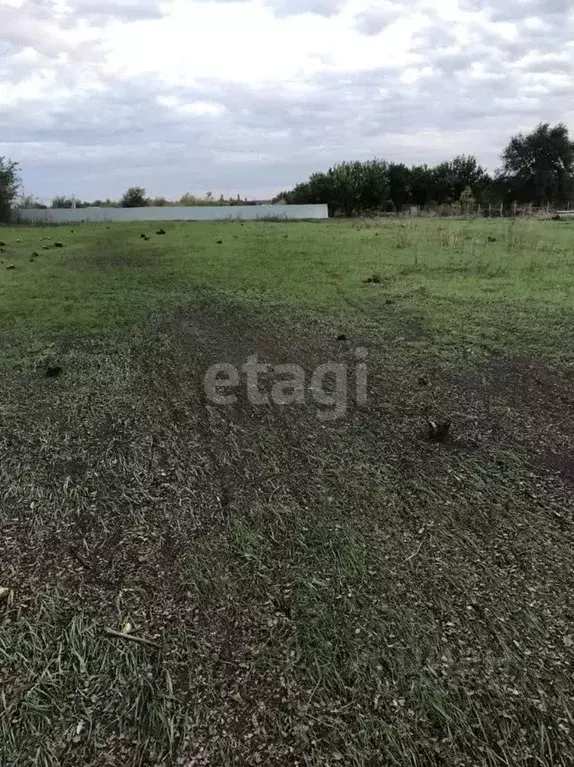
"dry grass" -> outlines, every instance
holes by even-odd
[[[516,354],[475,361],[436,353],[450,338],[429,332],[424,317],[408,316],[413,343],[389,342],[365,316],[336,311],[317,320],[314,313],[203,289],[175,307],[165,306],[119,335],[58,335],[19,357],[2,378],[0,586],[8,589],[0,602],[0,765],[117,766],[286,764],[312,765],[572,765],[573,574],[573,370],[568,364],[534,361],[516,334]],[[235,406],[218,408],[205,403],[201,378],[210,361],[241,361],[254,351],[272,362],[297,361],[309,370],[325,360],[348,361],[358,343],[369,346],[369,402],[338,422],[318,423],[314,404],[289,408],[251,406],[242,396]],[[443,445],[424,439],[426,417],[452,419],[452,439]],[[57,360],[63,375],[45,379],[45,365]],[[449,258],[465,241],[443,244]],[[393,333],[401,317],[388,308]],[[127,267],[98,265],[115,275]],[[348,341],[335,341],[341,329]]]

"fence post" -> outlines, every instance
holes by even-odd
[[[500,207],[500,216],[502,219],[504,210],[503,207],[503,202],[501,202]]]

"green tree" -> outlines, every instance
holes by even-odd
[[[562,203],[570,199],[574,186],[574,143],[570,141],[568,129],[563,122],[553,127],[548,123],[541,123],[531,132],[525,135],[519,134],[511,138],[502,155],[502,166],[498,173],[498,178],[505,186],[509,197],[520,202],[531,202],[537,205],[549,203]]]
[[[308,181],[297,184],[292,191],[282,193],[287,204],[307,204],[332,203],[333,197],[333,178],[328,174],[319,172],[311,175]]]
[[[129,188],[124,194],[121,199],[121,206],[130,208],[135,207],[144,207],[148,205],[148,201],[146,197],[145,189],[139,186],[135,186]]]
[[[192,206],[197,205],[198,201],[196,196],[189,192],[185,192],[181,197],[179,203],[184,206]]]
[[[87,204],[88,207],[118,207],[119,203],[109,198],[105,200],[97,199]]]
[[[473,156],[461,155],[448,162],[432,167],[426,165],[409,167],[403,164],[390,163],[378,158],[367,161],[342,162],[329,169],[327,173],[314,173],[306,182],[296,185],[294,189],[279,196],[289,203],[328,203],[331,214],[345,215],[366,214],[389,210],[398,210],[409,204],[424,206],[433,203],[447,203],[458,202],[465,189],[469,187],[474,199],[480,201],[491,187],[492,182],[486,171]]]
[[[359,207],[359,178],[357,165],[355,163],[343,162],[328,170],[328,184],[330,188],[330,199],[321,200],[321,202],[327,202],[334,208],[345,216],[351,216]]]
[[[33,195],[22,195],[16,200],[15,207],[25,210],[34,209],[47,209],[48,206],[43,203],[37,198]]]
[[[351,175],[354,179],[354,184],[356,200],[356,210],[362,213],[379,212],[386,209],[390,194],[389,164],[385,161],[377,159],[364,162],[356,162],[351,165]]]
[[[454,158],[450,165],[451,170],[453,187],[452,191],[454,199],[459,200],[461,196],[469,187],[475,200],[480,200],[486,190],[491,185],[491,180],[485,168],[478,163],[477,158],[472,155],[461,155]]]
[[[51,204],[51,208],[56,208],[63,209],[68,208],[68,209],[73,207],[73,202],[72,198],[68,198],[62,195],[60,196],[56,196],[52,199]]]
[[[284,191],[286,190],[280,192],[272,198],[272,204],[288,204],[288,201],[291,195],[291,191]],[[238,204],[241,204],[241,202],[238,198]]]
[[[341,214],[349,217],[354,214],[382,210],[387,203],[389,194],[388,163],[376,159],[365,162],[344,162],[331,167],[327,173],[313,173],[307,182],[298,184],[292,191],[281,193],[281,197],[289,204],[307,204],[328,203],[331,214]]]
[[[404,205],[409,205],[412,201],[412,172],[405,164],[399,163],[390,163],[388,168],[389,190],[389,198],[387,206],[391,210],[400,211]]]
[[[479,200],[490,182],[487,172],[478,162],[474,156],[456,156],[452,161],[445,162],[438,165],[432,170],[430,186],[432,199],[439,203],[450,203],[459,201],[461,195],[468,186],[474,197]]]
[[[0,221],[5,221],[9,220],[11,207],[17,195],[20,184],[19,168],[19,164],[0,155]]]
[[[435,198],[433,197],[434,189],[434,180],[433,175],[434,169],[426,165],[412,166],[410,169],[410,203],[421,207],[430,204]]]

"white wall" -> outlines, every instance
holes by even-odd
[[[16,222],[45,224],[92,222],[121,222],[152,221],[156,222],[171,221],[204,221],[240,219],[245,220],[253,220],[272,217],[290,219],[327,219],[328,209],[326,203],[316,205],[265,205],[243,206],[177,206],[130,208],[95,207],[71,209],[35,209],[14,211],[13,218]]]

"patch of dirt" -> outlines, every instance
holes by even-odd
[[[563,478],[570,481],[574,484],[574,453],[566,454],[557,454],[553,452],[548,452],[543,458],[541,463],[548,471],[559,474]]]
[[[551,464],[562,467],[558,470],[565,479],[572,479],[567,460],[551,456],[567,456],[572,453],[574,442],[574,379],[567,369],[548,368],[532,360],[516,360],[504,359],[494,361],[479,371],[449,377],[453,390],[453,407],[460,407],[462,413],[479,420],[486,432],[502,446],[522,452],[525,458],[541,469],[549,468]]]
[[[0,434],[0,482],[3,489],[0,537],[2,576],[23,615],[43,592],[63,591],[72,608],[100,625],[116,627],[129,617],[143,636],[162,643],[170,703],[188,722],[178,754],[184,764],[297,764],[312,750],[318,763],[377,763],[381,752],[407,741],[416,752],[446,761],[454,748],[457,764],[472,764],[475,744],[486,741],[493,752],[508,738],[507,763],[516,763],[540,743],[533,722],[553,728],[561,712],[551,681],[569,662],[568,600],[573,585],[568,564],[574,540],[572,490],[572,377],[529,362],[497,361],[479,371],[455,372],[396,361],[383,343],[368,345],[368,402],[356,404],[356,343],[348,329],[344,343],[322,329],[211,299],[155,317],[130,347],[91,361],[89,352],[67,348],[62,361],[67,375],[48,380],[26,371],[2,379],[2,430]],[[224,406],[206,400],[203,377],[209,365],[224,362],[240,367],[254,353],[263,363],[301,365],[307,384],[316,366],[328,362],[348,364],[346,417],[333,421],[317,419],[318,404],[307,391],[303,405],[253,405],[241,377],[235,404]],[[493,696],[479,711],[489,736],[451,727],[431,706],[435,692],[438,712],[454,700],[456,715],[475,723],[474,706]],[[444,445],[428,441],[427,419],[453,422]],[[141,722],[143,749],[133,764],[145,766],[157,719]],[[282,374],[270,373],[260,384],[266,393]],[[458,698],[466,688],[474,694],[472,705]],[[379,732],[381,719],[391,733],[387,742]]]

